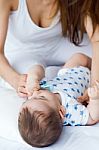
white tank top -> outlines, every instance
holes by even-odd
[[[45,66],[50,65],[58,65],[64,62],[67,58],[67,51],[65,54],[65,60],[57,56],[57,52],[60,51],[65,51],[67,46],[67,42],[62,36],[62,32],[60,20],[60,15],[59,11],[58,14],[54,17],[52,22],[50,26],[45,28],[40,27],[35,24],[32,20],[29,14],[27,6],[26,0],[19,0],[18,10],[16,11],[12,11],[9,18],[8,31],[5,44],[5,50],[4,48],[5,54],[9,62],[13,67],[13,68],[19,72],[26,72],[32,65],[36,63],[40,63]],[[70,53],[69,50],[68,53]]]

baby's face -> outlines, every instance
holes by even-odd
[[[50,107],[57,111],[60,109],[60,105],[61,105],[58,98],[56,94],[52,93],[47,90],[41,90],[37,91],[34,91],[33,96],[30,100],[27,100],[24,104],[23,102],[22,108],[28,107],[31,111],[34,110],[45,111],[49,111],[47,110],[51,108]]]

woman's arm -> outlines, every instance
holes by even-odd
[[[91,84],[94,85],[96,80],[98,80],[99,82],[99,26],[98,24],[93,35],[93,27],[91,18],[88,16],[87,17],[85,20],[85,26],[86,30],[91,42],[93,51],[92,60],[92,68],[91,69],[92,71]]]
[[[18,86],[18,83],[20,75],[12,68],[7,60],[4,55],[4,47],[7,31],[8,25],[9,15],[10,13],[12,0],[0,0],[0,76],[5,80],[17,90]]]

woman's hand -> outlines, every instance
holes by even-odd
[[[21,76],[20,74],[18,85],[17,92],[20,97],[24,98],[28,98],[28,93],[26,88],[26,84],[27,76],[26,74],[22,74]]]
[[[94,87],[88,88],[88,94],[91,100],[99,100],[99,82],[98,81],[94,82],[97,84],[93,86]]]

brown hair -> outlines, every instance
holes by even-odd
[[[82,2],[82,0],[59,0],[59,4],[60,8],[61,16],[62,29],[63,35],[64,37],[68,37],[72,43],[75,43],[73,44],[77,45],[81,42],[82,38],[80,35],[79,31],[80,23],[80,14]]]
[[[29,108],[23,108],[19,116],[18,123],[19,131],[23,139],[29,144],[34,147],[43,147],[48,146],[56,142],[60,135],[62,130],[62,121],[59,114],[58,114],[51,108],[49,112],[37,111],[30,112],[28,109]]]
[[[58,3],[60,9],[61,15],[61,19],[63,36],[66,37],[68,37],[72,43],[76,44],[74,45],[79,45],[81,42],[83,38],[83,34],[85,31],[84,22],[87,15],[89,15],[91,17],[93,25],[93,34],[96,28],[98,24],[99,26],[99,0],[56,0]]]

